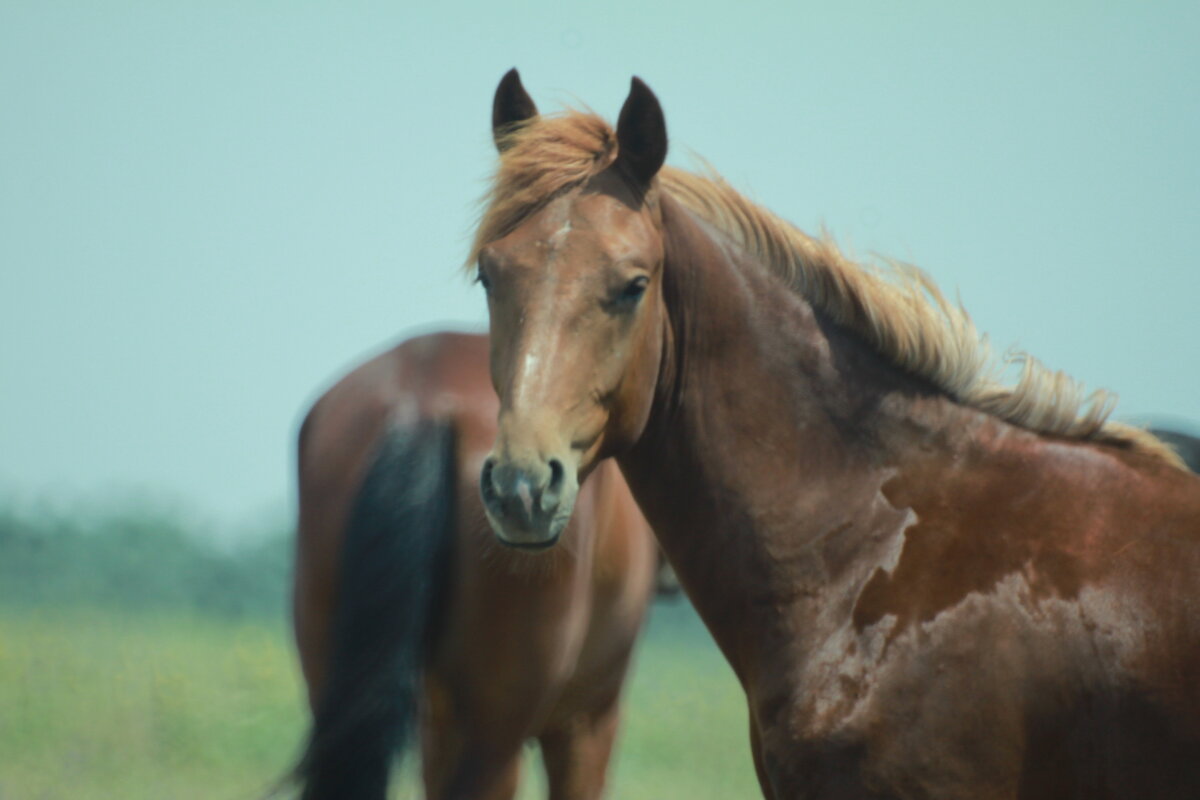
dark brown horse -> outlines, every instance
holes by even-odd
[[[423,722],[424,781],[430,798],[511,798],[516,790],[522,743],[536,737],[541,745],[551,798],[596,798],[602,789],[618,718],[618,702],[633,646],[650,601],[656,556],[654,541],[615,465],[597,471],[579,493],[579,505],[557,548],[540,552],[501,546],[491,533],[479,498],[477,475],[496,434],[497,399],[489,381],[486,336],[444,333],[412,339],[354,369],[316,402],[301,429],[299,451],[299,520],[294,592],[295,633],[314,718],[308,749],[297,771],[306,798],[384,798],[393,757],[403,750],[419,716]]]
[[[1200,473],[1200,438],[1191,434],[1178,430],[1157,427],[1153,427],[1149,430],[1157,437],[1172,447],[1192,471]]]
[[[502,158],[471,256],[489,296],[492,376],[501,398],[499,436],[482,473],[483,491],[499,536],[526,542],[552,541],[568,511],[577,481],[614,455],[681,581],[746,690],[756,764],[763,792],[771,798],[1200,798],[1200,482],[1153,436],[1105,421],[1110,405],[1102,394],[1085,401],[1073,381],[1026,358],[1016,387],[1001,386],[969,318],[914,268],[861,266],[745,199],[720,180],[662,167],[668,142],[660,104],[636,78],[615,130],[591,114],[537,117],[514,71],[500,83],[495,116]]]

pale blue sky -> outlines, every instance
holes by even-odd
[[[674,164],[700,153],[750,195],[808,230],[824,224],[844,243],[919,263],[964,303],[1000,350],[1015,343],[1057,368],[1122,395],[1118,415],[1200,420],[1200,281],[1195,253],[1200,193],[1200,3],[752,3],[526,2],[472,3],[4,2],[0,4],[0,491],[30,496],[138,490],[172,497],[224,524],[287,507],[295,427],[317,390],[359,357],[408,332],[447,323],[483,326],[481,294],[457,274],[492,154],[488,124],[492,91],[502,73],[515,64],[542,108],[578,101],[614,118],[634,73],[648,81],[666,108]]]

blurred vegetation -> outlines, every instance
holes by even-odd
[[[244,542],[221,547],[182,519],[182,513],[148,504],[93,507],[82,505],[65,510],[58,508],[25,508],[10,504],[0,506],[0,607],[53,608],[72,607],[171,610],[211,614],[224,618],[279,618],[284,616],[287,578],[291,567],[291,541],[284,529],[253,536]]]
[[[0,799],[258,798],[288,769],[302,742],[308,718],[286,615],[292,541],[285,531],[264,531],[233,544],[217,544],[198,522],[175,510],[142,504],[24,509],[0,503]],[[636,662],[607,796],[618,800],[759,797],[747,746],[745,701],[731,673],[685,600],[656,605]],[[546,797],[535,749],[529,749],[521,800]],[[421,797],[411,758],[393,793],[398,798]]]

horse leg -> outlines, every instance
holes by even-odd
[[[765,800],[774,800],[774,793],[766,771],[758,727],[752,715],[750,721],[750,743],[753,761],[759,784]]]
[[[520,776],[521,756],[520,745],[499,749],[469,740],[458,731],[446,730],[443,735],[427,738],[424,750],[424,780],[427,799],[432,800],[511,800],[515,797]]]
[[[539,737],[548,782],[549,800],[593,800],[600,797],[604,789],[609,761],[619,722],[619,706],[618,697],[599,711],[581,713],[572,717],[563,725]]]
[[[423,714],[422,747],[423,777],[427,799],[432,800],[510,800],[515,797],[520,775],[522,739],[520,735],[504,732],[489,737],[485,735],[489,726],[477,726],[466,723],[456,715],[450,694],[434,676],[427,675],[425,689],[426,706]]]

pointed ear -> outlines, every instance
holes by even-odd
[[[504,135],[512,131],[513,126],[537,116],[537,108],[523,86],[517,69],[513,68],[504,75],[496,90],[493,103],[492,120],[493,136],[498,149],[503,150]]]
[[[617,163],[630,175],[644,185],[648,185],[664,163],[668,147],[665,119],[660,105],[656,97],[646,84],[637,77],[632,77],[630,92],[621,110],[617,127],[618,149]]]

